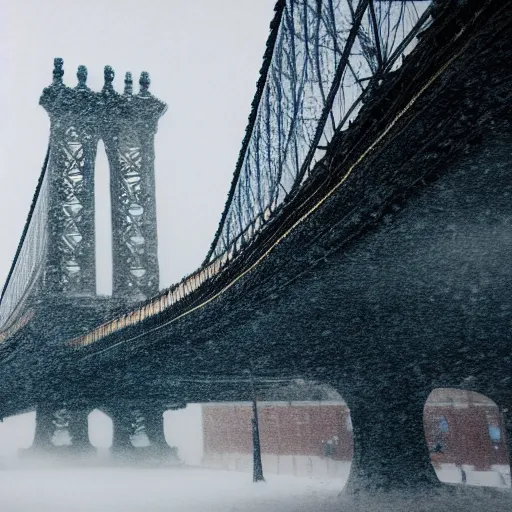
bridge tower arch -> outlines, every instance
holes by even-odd
[[[49,188],[47,253],[44,275],[44,290],[52,295],[59,294],[71,297],[96,295],[95,201],[94,172],[98,143],[103,140],[109,164],[112,230],[113,296],[130,301],[143,300],[157,293],[159,289],[154,164],[154,141],[158,120],[168,107],[149,92],[150,79],[147,72],[140,73],[140,93],[134,94],[131,72],[126,74],[123,94],[116,93],[113,86],[114,70],[106,65],[104,72],[105,83],[101,93],[92,92],[87,86],[87,70],[83,65],[78,68],[78,84],[74,89],[63,84],[63,60],[57,57],[54,61],[53,83],[43,91],[40,102],[47,112],[51,121],[48,168]]]

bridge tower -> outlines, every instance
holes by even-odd
[[[54,62],[53,83],[43,91],[40,102],[49,115],[51,123],[47,175],[49,182],[48,227],[48,237],[44,286],[46,291],[52,293],[60,293],[71,296],[96,295],[95,265],[94,210],[94,165],[99,134],[96,95],[86,86],[87,70],[84,66],[80,66],[77,73],[78,84],[74,89],[66,87],[63,83],[63,59],[56,58]]]
[[[49,158],[47,170],[50,187],[48,210],[48,237],[44,284],[45,292],[71,297],[96,295],[94,168],[98,142],[103,139],[109,163],[113,251],[113,296],[130,301],[143,300],[158,292],[159,286],[154,166],[154,140],[158,120],[167,106],[149,92],[150,79],[147,72],[141,73],[139,94],[134,95],[131,73],[126,73],[124,93],[119,95],[113,88],[114,70],[106,65],[104,72],[105,83],[101,93],[92,92],[86,85],[87,70],[83,65],[78,68],[78,85],[72,89],[63,84],[63,60],[58,58],[54,61],[53,83],[43,91],[40,102],[49,114],[51,124]]]
[[[105,114],[102,130],[102,135],[110,167],[113,247],[113,295],[133,300],[143,300],[158,292],[159,284],[154,165],[154,137],[157,130],[157,122],[166,109],[166,105],[154,97],[149,91],[150,80],[147,72],[142,72],[139,80],[140,88],[139,94],[133,95],[133,83],[131,73],[126,73],[124,93],[120,95],[114,91],[112,84],[114,72],[108,65],[105,69],[105,82],[100,101]]]

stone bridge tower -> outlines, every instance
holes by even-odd
[[[104,73],[105,83],[101,93],[92,92],[87,86],[87,70],[83,65],[78,68],[78,85],[74,88],[65,87],[63,80],[63,59],[55,59],[52,84],[43,91],[40,102],[49,114],[51,124],[48,175],[50,186],[48,210],[48,244],[44,277],[45,292],[71,297],[96,296],[94,206],[94,167],[98,142],[104,140],[110,169],[110,185],[112,217],[113,265],[113,296],[131,301],[143,300],[159,290],[154,167],[154,140],[158,120],[167,107],[149,92],[149,75],[145,72],[141,73],[139,94],[133,95],[131,73],[126,73],[124,94],[117,93],[113,87],[114,71],[107,65]]]
[[[154,294],[159,290],[154,165],[154,136],[156,132],[158,119],[166,111],[166,105],[150,94],[148,90],[150,82],[148,73],[142,72],[140,79],[140,93],[134,96],[132,92],[132,78],[130,73],[126,73],[124,94],[120,95],[115,92],[112,85],[114,73],[108,65],[105,69],[105,83],[101,96],[101,108],[105,115],[102,127],[102,135],[110,167],[113,241],[113,295],[142,300]]]
[[[86,86],[87,70],[81,66],[78,71],[78,85],[73,89],[65,86],[62,78],[64,74],[62,59],[54,59],[53,83],[43,91],[40,102],[49,114],[51,124],[47,176],[49,181],[48,228],[48,242],[44,283],[44,289],[52,294],[61,293],[69,296],[92,295],[96,294],[95,269],[94,208],[94,165],[99,137],[99,122],[96,95]]]

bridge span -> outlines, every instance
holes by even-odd
[[[510,322],[512,313],[510,256],[512,248],[511,113],[511,1],[489,1],[435,2],[415,34],[420,40],[400,66],[379,75],[362,97],[357,113],[343,130],[334,130],[317,161],[299,169],[286,197],[274,196],[244,225],[245,212],[235,209],[243,162],[239,168],[217,236],[202,268],[176,286],[136,303],[126,295],[103,303],[82,303],[77,311],[77,299],[61,298],[58,311],[30,309],[32,316],[3,341],[0,396],[6,414],[63,401],[77,410],[114,407],[122,400],[175,406],[194,401],[249,399],[255,390],[279,386],[298,377],[326,383],[338,390],[350,408],[354,432],[354,456],[348,491],[438,486],[424,438],[423,407],[432,388],[459,387],[489,395],[506,414],[509,442],[512,447],[512,403]],[[361,2],[351,15],[355,38],[367,14],[382,2]],[[268,47],[274,51],[277,29],[290,4],[279,1]],[[231,218],[242,218],[237,235],[225,229]],[[246,149],[253,143],[249,135],[244,142]],[[313,137],[315,152],[321,144]],[[269,79],[264,65],[262,77]]]

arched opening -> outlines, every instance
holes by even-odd
[[[109,453],[109,449],[112,444],[113,434],[113,423],[111,418],[104,412],[98,409],[94,409],[88,416],[89,432],[89,438],[91,445],[97,449],[99,455],[106,455]]]
[[[112,232],[111,209],[110,182],[110,171],[107,156],[103,142],[99,140],[95,168],[95,212],[96,284],[97,294],[111,296],[112,294],[113,271],[112,254]]]
[[[189,466],[201,466],[203,460],[204,450],[203,436],[204,438],[203,416],[201,404],[188,404],[183,408],[168,410],[164,412],[164,434],[167,444],[171,447],[175,449],[176,458]]]
[[[497,405],[489,398],[479,393],[453,388],[437,388],[431,392],[425,404],[424,413],[425,435],[433,466],[440,481],[459,484],[498,487],[510,487],[510,469],[508,454],[507,438],[503,418]]]
[[[64,407],[55,411],[53,420],[54,428],[53,434],[51,440],[52,444],[57,447],[62,446],[70,446],[72,443],[72,439],[69,427],[70,418],[69,413]]]
[[[138,410],[134,410],[133,427],[133,432],[131,436],[131,442],[134,447],[139,448],[148,448],[151,444],[148,434],[147,429],[147,419],[142,411]]]
[[[339,394],[329,386],[302,381],[298,381],[288,386],[259,393],[257,403],[262,465],[264,475],[270,474],[300,477],[313,477],[337,481],[343,484],[348,479],[353,455],[352,426],[348,407]],[[249,472],[253,469],[253,444],[252,429],[253,411],[251,401],[202,404],[203,447],[202,465],[210,468]]]
[[[0,457],[4,459],[14,459],[20,451],[29,449],[33,444],[35,433],[35,428],[36,412],[30,412],[4,418],[0,423]]]

